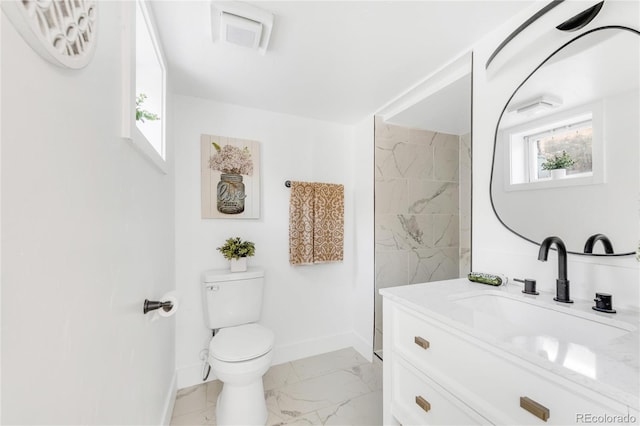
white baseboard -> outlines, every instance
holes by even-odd
[[[344,333],[312,339],[309,339],[290,344],[282,345],[276,345],[274,349],[274,355],[272,365],[276,365],[316,355],[353,346],[353,333]]]
[[[176,373],[177,375],[177,389],[181,389],[200,384],[205,383],[202,379],[203,379],[203,363],[199,363],[177,369]],[[210,373],[206,381],[207,382],[215,380],[216,378],[213,373]]]
[[[372,362],[373,360],[373,341],[368,341],[360,335],[354,332],[352,335],[353,342],[352,343],[352,347],[364,357],[367,361]]]
[[[275,346],[272,365],[277,365],[292,361],[349,347],[353,347],[358,352],[366,359],[371,362],[373,354],[372,349],[372,343],[352,332],[310,339],[288,344]],[[181,389],[192,386],[204,383],[202,379],[202,371],[203,365],[200,363],[180,368],[176,371],[177,379],[177,389]],[[210,374],[206,382],[215,380],[214,374]]]
[[[173,375],[167,394],[165,401],[162,419],[161,420],[161,425],[165,426],[169,426],[171,421],[174,404],[176,398],[177,388],[177,370]]]

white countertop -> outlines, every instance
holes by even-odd
[[[513,284],[497,287],[471,282],[463,278],[443,281],[386,288],[379,290],[382,296],[416,312],[445,324],[475,338],[581,385],[628,405],[636,410],[640,409],[639,397],[640,393],[640,341],[639,337],[640,317],[638,311],[619,309],[615,306],[615,294],[613,300],[617,314],[600,313],[592,309],[594,301],[576,300],[572,305],[553,301],[554,293],[541,291],[539,296],[526,295],[521,292],[522,286]],[[523,327],[522,318],[516,320],[498,312],[492,312],[486,297],[468,298],[460,304],[460,297],[492,294],[562,313],[570,313],[572,317],[557,324],[558,328],[569,327],[573,328],[556,334],[541,326],[539,333],[531,331],[536,329],[536,318],[532,318],[532,323]],[[620,336],[602,340],[597,329],[602,323],[606,329],[621,330]],[[582,327],[582,322],[576,318],[588,319],[584,323],[584,329],[576,331],[575,327]],[[587,330],[595,326],[593,336]],[[558,334],[566,337],[557,338]]]

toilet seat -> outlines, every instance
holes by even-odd
[[[222,328],[212,339],[209,345],[209,356],[221,361],[230,362],[238,362],[250,360],[261,356],[267,353],[273,348],[274,342],[274,335],[271,330],[258,324],[251,323],[233,327]]]

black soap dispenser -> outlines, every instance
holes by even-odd
[[[537,292],[536,287],[536,281],[537,280],[528,278],[526,279],[522,279],[514,278],[514,280],[519,282],[524,283],[524,288],[521,293],[523,293],[531,295],[539,295],[539,292]]]

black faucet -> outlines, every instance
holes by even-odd
[[[553,297],[555,301],[566,303],[574,303],[570,298],[570,292],[569,281],[567,278],[567,253],[565,245],[559,237],[555,236],[547,237],[542,243],[541,243],[538,256],[538,260],[543,261],[547,261],[548,253],[551,245],[555,244],[558,255],[558,278],[556,281],[556,297]]]
[[[604,248],[606,254],[614,254],[613,246],[611,242],[606,235],[602,234],[594,234],[588,238],[585,244],[583,252],[586,253],[592,254],[594,245],[598,241],[602,241]]]

